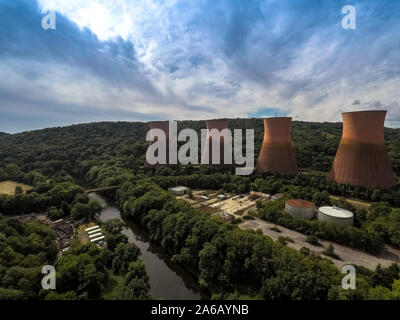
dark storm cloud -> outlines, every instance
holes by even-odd
[[[120,38],[115,41],[101,42],[88,28],[82,29],[57,12],[57,25],[56,30],[44,30],[41,26],[42,18],[46,15],[41,13],[36,1],[28,0],[0,0],[1,21],[0,28],[0,60],[9,57],[17,59],[46,63],[56,63],[82,69],[90,72],[94,75],[112,83],[116,82],[120,85],[134,85],[146,90],[152,90],[152,85],[142,74],[140,66],[137,60],[133,44]],[[44,71],[38,70],[38,74]]]

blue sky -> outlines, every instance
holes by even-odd
[[[223,117],[260,117],[278,114],[292,116],[295,120],[316,121],[341,121],[340,112],[370,109],[388,109],[388,125],[396,126],[400,118],[400,1],[266,0],[262,1],[224,0],[35,0],[0,0],[0,131],[14,132],[93,121],[143,121],[167,119],[205,119]],[[346,4],[355,5],[357,12],[357,29],[345,31],[341,26],[341,7]],[[43,8],[56,10],[56,30],[42,30]]]

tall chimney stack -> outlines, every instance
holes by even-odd
[[[264,118],[264,138],[258,159],[257,166],[257,170],[260,172],[267,172],[285,174],[294,174],[298,173],[298,169],[290,134],[291,130],[291,117],[276,117],[272,118]]]
[[[371,110],[369,111],[348,112],[342,114],[343,120],[343,131],[341,141],[331,169],[329,177],[338,183],[344,184],[348,184],[356,186],[371,187],[388,188],[394,185],[396,181],[392,168],[390,160],[387,154],[384,138],[384,123],[387,111],[383,110]]]

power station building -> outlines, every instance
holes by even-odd
[[[168,191],[177,196],[179,196],[184,195],[189,193],[191,189],[187,187],[183,186],[175,186],[177,187],[172,187],[168,188]]]
[[[342,184],[348,184],[357,186],[370,187],[388,188],[394,185],[396,181],[392,168],[390,160],[387,154],[384,138],[384,123],[387,111],[382,110],[375,110],[371,111],[348,112],[342,114],[343,120],[343,131],[341,141],[329,175],[330,179]]]
[[[294,174],[298,173],[298,169],[292,142],[291,139],[291,122],[292,118],[288,117],[277,117],[273,118],[264,118],[264,137],[257,163],[257,170],[260,172],[267,172],[285,174]]]
[[[352,226],[353,224],[353,213],[350,211],[341,208],[328,206],[324,206],[319,208],[318,213],[318,220],[325,222],[332,222],[337,225],[342,226]]]
[[[150,130],[153,129],[158,129],[162,130],[165,134],[166,138],[166,164],[160,164],[158,163],[153,165],[153,164],[148,163],[146,158],[144,166],[147,167],[151,167],[160,166],[164,165],[164,166],[169,164],[169,121],[150,121],[149,124]],[[153,144],[157,141],[158,137],[152,137],[153,139],[155,138],[155,141],[150,141],[149,146]]]
[[[224,144],[225,140],[224,135],[221,134],[219,137],[219,143],[220,145],[218,150],[219,154],[219,160],[217,163],[213,163],[212,160],[213,156],[212,137],[210,133],[210,130],[214,129],[218,130],[219,135],[223,129],[228,129],[228,120],[222,119],[216,120],[206,120],[206,127],[209,131],[205,141],[203,150],[202,151],[202,161],[201,159],[202,164],[207,164],[211,166],[220,167],[228,167],[232,166],[232,162],[225,164],[226,158],[225,160],[224,151],[225,146]],[[232,155],[232,149],[231,151]]]
[[[292,216],[305,219],[312,219],[314,216],[314,204],[308,201],[297,199],[290,199],[285,202],[285,212],[291,215]]]

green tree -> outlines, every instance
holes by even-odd
[[[106,231],[114,235],[121,233],[121,232],[125,226],[125,223],[120,219],[117,218],[108,220],[104,223],[104,227]]]
[[[16,186],[15,189],[15,193],[14,191],[15,195],[22,194],[23,194],[23,190],[22,190],[21,186]]]
[[[81,203],[79,202],[74,205],[71,211],[72,218],[76,220],[83,219],[87,221],[94,220],[96,216],[96,214],[100,213],[101,209],[101,205],[96,201],[94,200],[90,200],[87,204]]]
[[[57,220],[61,218],[65,215],[63,210],[62,209],[58,209],[55,207],[50,207],[48,210],[48,217],[53,220]]]
[[[119,274],[123,274],[127,272],[129,267],[130,263],[136,261],[138,258],[140,254],[140,250],[139,249],[135,244],[131,243],[119,243],[114,251],[115,255],[115,256],[112,262],[112,268],[115,273]]]
[[[368,300],[391,300],[395,299],[395,294],[389,289],[385,287],[381,286],[377,286],[377,287],[369,289]]]
[[[125,287],[123,293],[123,298],[128,300],[135,299],[151,299],[150,293],[149,279],[146,273],[145,266],[141,260],[137,260],[137,261],[130,263],[127,273],[124,280]]]

